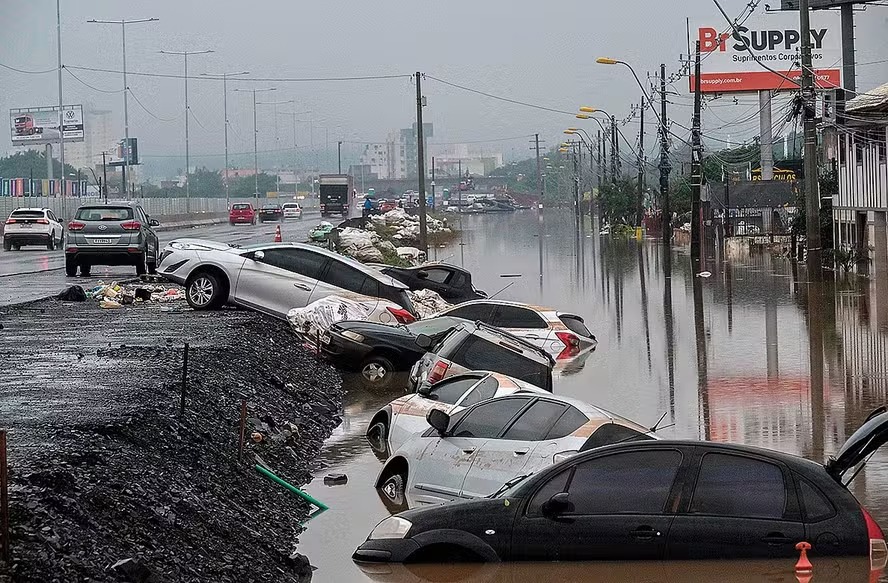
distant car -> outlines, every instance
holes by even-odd
[[[403,326],[394,326],[364,321],[343,321],[335,323],[321,336],[321,352],[335,365],[360,372],[364,384],[370,387],[384,388],[393,384],[397,372],[407,372],[426,352],[415,344],[418,334],[425,334],[434,342],[444,337],[457,326],[467,322],[457,318],[444,317],[420,320]]]
[[[840,556],[868,557],[876,581],[888,555],[883,529],[849,491],[845,477],[888,441],[888,413],[873,414],[825,465],[772,450],[741,445],[694,441],[638,441],[591,449],[514,483],[488,499],[411,510],[384,520],[352,556],[357,561],[425,562],[470,561],[610,561],[641,560],[784,559],[790,567],[800,557],[796,545],[804,540],[810,544],[816,572],[817,559]],[[445,433],[458,435],[465,416]],[[454,448],[464,437],[445,437]]]
[[[425,335],[419,335],[416,339],[417,346],[429,351],[412,367],[408,380],[409,387],[418,392],[425,386],[433,385],[453,375],[474,370],[487,370],[509,375],[550,392],[552,388],[552,371],[555,363],[550,355],[541,349],[505,331],[482,323],[478,322],[459,326],[443,339],[437,342]]]
[[[67,227],[67,238],[65,246],[65,267],[67,276],[75,276],[78,268],[83,276],[88,276],[93,265],[133,265],[138,275],[156,272],[159,250],[159,239],[153,228],[160,224],[157,220],[150,218],[139,204],[131,202],[117,202],[106,204],[95,204],[80,206]]]
[[[292,203],[286,203],[282,205],[282,219],[301,219],[303,214],[303,210],[299,204],[291,202]]]
[[[231,206],[229,213],[229,221],[230,225],[241,224],[245,223],[255,225],[257,221],[257,214],[251,203],[236,203]]]
[[[473,287],[471,273],[463,268],[443,263],[435,263],[417,267],[408,268],[392,267],[382,267],[381,271],[404,283],[413,291],[428,289],[437,293],[444,299],[451,303],[458,303],[487,298],[487,294]]]
[[[38,245],[45,246],[49,251],[61,246],[63,242],[64,230],[63,226],[51,210],[47,208],[21,208],[13,211],[5,222],[3,237],[4,250],[8,251],[12,249],[19,250],[22,246],[31,245]]]
[[[366,433],[368,440],[373,448],[380,451],[397,451],[413,434],[427,430],[429,426],[426,420],[427,413],[433,409],[439,409],[452,415],[478,402],[495,397],[513,394],[519,391],[539,392],[545,394],[546,392],[530,384],[500,373],[485,371],[474,371],[450,377],[432,386],[424,386],[420,392],[400,397],[379,410],[372,418]]]
[[[377,201],[376,209],[379,214],[383,214],[392,210],[398,208],[398,203],[394,200],[389,200],[383,199]]]
[[[429,428],[407,440],[385,463],[375,484],[390,504],[397,505],[405,501],[411,507],[463,499],[481,498],[494,494],[506,483],[521,475],[532,474],[579,452],[623,441],[656,439],[651,430],[607,411],[575,399],[542,393],[518,391],[511,395],[481,401],[453,415],[434,407],[427,412]]]
[[[280,204],[266,204],[261,207],[258,214],[260,222],[273,221],[281,221],[283,217],[283,210]]]
[[[269,243],[239,248],[216,242],[198,239],[180,239],[172,242],[163,250],[159,267],[161,276],[184,286],[187,302],[195,310],[216,309],[227,303],[243,306],[284,320],[291,309],[306,306],[319,299],[335,295],[348,295],[377,300],[378,308],[394,321],[411,322],[416,319],[415,311],[404,285],[383,274],[356,261],[314,245],[291,243]]]
[[[484,299],[464,303],[442,311],[437,316],[453,316],[472,321],[480,321],[503,329],[545,350],[560,360],[575,357],[585,350],[597,346],[597,339],[587,327],[582,317],[575,314],[560,312],[549,308],[499,300]]]

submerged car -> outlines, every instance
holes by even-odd
[[[430,338],[433,343],[444,337],[457,326],[467,322],[457,318],[443,317],[423,320],[400,326],[392,326],[374,322],[351,320],[342,321],[332,324],[320,338],[320,349],[323,355],[335,365],[345,369],[360,372],[363,383],[370,387],[382,388],[390,386],[399,372],[407,372],[427,352],[415,344],[416,338],[422,334]]]
[[[140,205],[132,202],[120,202],[107,204],[95,204],[80,206],[69,223],[65,246],[65,268],[67,276],[75,277],[78,267],[83,276],[89,275],[92,265],[119,266],[123,265],[134,266],[137,275],[156,273],[159,251],[159,239],[153,227],[159,226],[159,222],[149,217]]]
[[[435,292],[450,303],[459,303],[486,298],[488,294],[473,287],[471,273],[463,268],[443,263],[437,263],[417,267],[407,268],[386,266],[381,268],[382,272],[387,274],[407,285],[412,291],[425,290],[430,290]]]
[[[184,286],[187,303],[195,310],[216,309],[227,303],[246,307],[283,319],[291,309],[306,306],[317,300],[334,295],[358,296],[369,301],[376,299],[378,313],[385,313],[392,321],[406,323],[416,320],[415,311],[404,285],[356,261],[331,251],[307,244],[285,243],[270,243],[240,248],[202,239],[179,239],[170,243],[162,252],[159,272],[163,277]]]
[[[751,559],[782,558],[793,562],[800,556],[795,546],[803,540],[811,544],[811,557],[844,556],[869,557],[872,564],[884,566],[888,551],[882,529],[849,491],[845,477],[888,440],[888,414],[882,409],[861,426],[825,465],[772,450],[748,446],[695,441],[644,441],[618,444],[581,453],[525,479],[504,485],[504,490],[487,499],[415,509],[384,519],[352,556],[357,561],[436,562],[451,560],[479,561],[525,561]]]
[[[578,400],[534,390],[483,401],[452,415],[432,407],[427,414],[429,428],[405,442],[386,462],[375,484],[382,495],[395,504],[404,499],[410,507],[464,499],[480,498],[493,494],[505,483],[521,475],[532,474],[582,451],[622,441],[655,439],[651,430],[600,408]]]
[[[436,342],[425,335],[419,335],[416,339],[417,346],[428,351],[412,368],[408,380],[408,387],[417,392],[444,379],[457,374],[474,370],[487,370],[509,375],[550,392],[552,391],[552,374],[555,364],[551,356],[543,350],[503,330],[478,322],[458,326],[448,336]]]
[[[426,419],[427,413],[433,409],[439,409],[452,415],[472,405],[491,398],[513,394],[519,391],[547,393],[530,384],[503,374],[485,371],[473,371],[450,377],[431,386],[422,387],[420,392],[399,397],[378,411],[372,418],[366,434],[371,446],[377,451],[396,451],[414,434],[427,430],[429,426]]]
[[[500,300],[484,299],[464,303],[436,314],[438,316],[451,316],[484,323],[501,328],[545,350],[560,360],[569,359],[597,345],[597,339],[586,326],[583,318],[575,314],[561,312],[548,308]]]

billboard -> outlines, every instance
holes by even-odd
[[[138,139],[132,136],[129,140],[129,148],[126,147],[126,139],[120,140],[117,145],[116,151],[112,153],[108,162],[108,166],[132,166],[140,164],[138,150]]]
[[[828,9],[842,6],[843,5],[852,5],[872,3],[879,0],[809,0],[809,8],[813,10]],[[781,10],[799,10],[800,3],[799,0],[781,0]]]
[[[58,107],[37,107],[39,108],[10,109],[10,118],[11,140],[14,146],[35,145],[58,142],[60,138],[59,131]],[[81,105],[66,105],[63,109],[63,116],[64,138],[66,142],[79,142],[84,140],[84,125]]]
[[[773,12],[751,17],[734,32],[723,32],[728,28],[724,21],[717,20],[699,24],[697,28],[701,51],[701,90],[705,93],[727,93],[768,90],[797,90],[801,74],[800,65],[801,35],[799,31],[799,14],[795,12]],[[817,87],[824,88],[841,87],[842,60],[840,18],[839,13],[819,11],[811,14],[812,59]],[[695,78],[692,74],[689,87],[694,90]]]

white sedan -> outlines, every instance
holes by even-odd
[[[227,303],[250,308],[285,320],[291,309],[304,307],[320,299],[335,295],[370,303],[371,319],[384,323],[410,323],[416,319],[414,308],[403,284],[363,264],[328,250],[310,245],[291,243],[272,243],[241,247],[200,239],[180,239],[171,242],[164,250],[158,264],[158,274],[184,286],[187,302],[194,310],[215,309]]]
[[[371,421],[366,434],[371,446],[378,451],[396,451],[416,433],[428,429],[426,415],[433,409],[439,409],[452,415],[474,404],[487,399],[513,394],[519,391],[549,393],[526,382],[499,373],[483,371],[472,371],[447,378],[431,386],[425,385],[420,388],[419,392],[406,395],[394,400],[376,413]]]
[[[284,203],[282,206],[282,215],[283,219],[301,219],[303,214],[303,210],[299,204],[294,202]]]

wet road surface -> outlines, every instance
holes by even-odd
[[[620,241],[591,235],[587,218],[584,234],[576,237],[572,214],[552,212],[541,229],[534,212],[464,217],[462,244],[435,250],[432,255],[472,270],[476,286],[492,294],[512,283],[498,298],[537,303],[582,315],[600,343],[595,353],[558,374],[554,391],[596,404],[650,426],[665,413],[663,437],[730,441],[776,449],[824,462],[876,407],[887,402],[886,337],[888,333],[888,281],[843,280],[816,288],[805,283],[804,269],[783,258],[742,253],[723,256],[710,249],[704,268],[712,277],[694,277],[686,251],[678,246],[666,256],[656,241]],[[796,581],[789,564],[731,563],[683,565],[531,565],[487,567],[456,572],[457,567],[378,567],[365,573],[348,558],[379,520],[389,515],[372,485],[382,465],[362,436],[377,409],[403,392],[373,394],[353,387],[345,398],[343,422],[328,441],[308,492],[332,508],[309,523],[298,548],[311,559],[318,581],[550,581],[664,581],[681,580]],[[879,450],[849,488],[878,521],[888,526],[888,449]],[[842,562],[826,561],[821,572],[815,560],[815,580],[869,581],[869,572]],[[324,486],[323,475],[340,471],[350,478],[345,486]],[[811,342],[823,344],[823,359],[808,358]],[[520,279],[500,278],[500,274],[522,274]],[[819,297],[814,310],[807,301]]]

